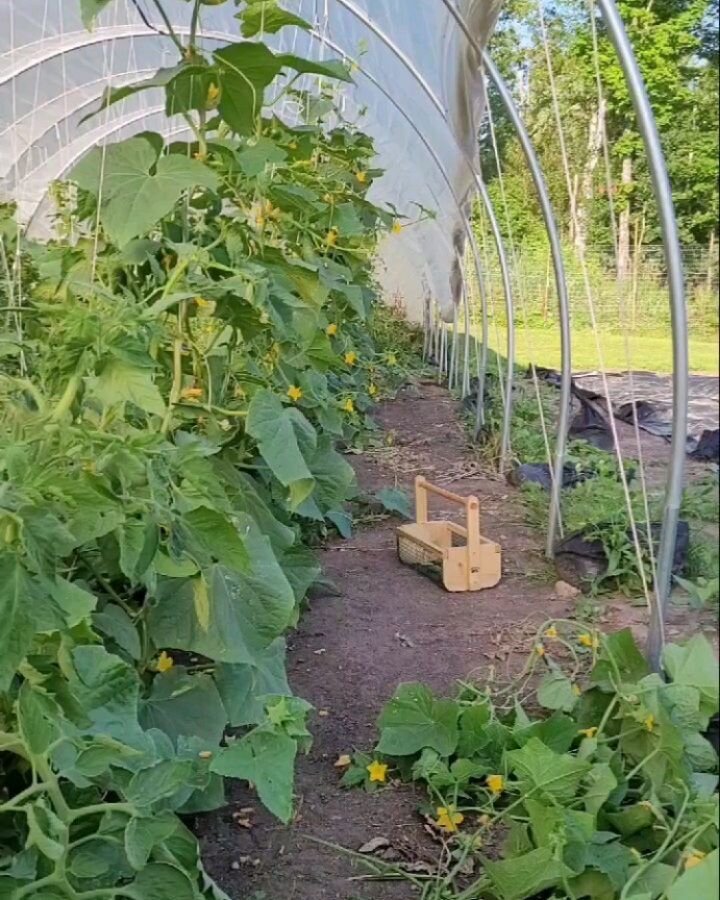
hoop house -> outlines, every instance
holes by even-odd
[[[516,305],[509,253],[479,167],[477,137],[483,117],[486,78],[492,83],[518,135],[537,192],[551,250],[562,337],[561,403],[552,452],[553,485],[547,549],[551,554],[560,524],[560,496],[569,415],[572,362],[568,296],[558,231],[538,159],[511,94],[486,51],[502,3],[482,0],[299,0],[285,5],[313,27],[276,29],[266,38],[274,50],[319,61],[340,57],[349,62],[354,81],[342,90],[343,111],[374,137],[384,175],[373,184],[372,199],[395,210],[432,210],[419,224],[381,245],[376,268],[387,299],[400,298],[409,318],[424,325],[426,349],[464,397],[470,392],[472,376],[477,378],[477,427],[482,426],[487,373],[488,315],[483,263],[471,223],[473,204],[478,197],[490,223],[500,264],[508,328],[503,390],[501,470],[508,464],[513,413]],[[98,111],[104,94],[152,77],[158,69],[175,65],[178,57],[167,27],[183,38],[197,26],[198,43],[210,52],[238,39],[234,5],[204,3],[199,23],[193,23],[191,3],[173,0],[160,6],[147,0],[81,0],[4,0],[0,54],[0,190],[3,198],[16,201],[19,222],[30,236],[48,237],[54,228],[48,185],[64,178],[92,147],[107,146],[141,132],[156,131],[173,140],[189,135],[183,115],[165,116],[163,87],[145,90]],[[658,666],[677,526],[685,448],[687,393],[687,342],[681,261],[671,199],[657,134],[643,85],[613,0],[600,0],[599,7],[620,59],[639,120],[660,213],[669,278],[675,353],[673,444],[655,598],[650,654]],[[481,295],[480,324],[474,342],[468,274]],[[299,118],[294,99],[284,99],[281,116],[291,123]]]

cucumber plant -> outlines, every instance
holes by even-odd
[[[287,26],[310,27],[274,2],[247,2],[238,13],[243,39],[209,53],[197,34],[205,2],[193,0],[188,39],[175,31],[160,2],[156,3],[179,59],[141,83],[106,92],[101,109],[149,89],[164,91],[167,115],[185,123],[188,139],[171,141],[149,132],[90,151],[52,191],[59,204],[57,237],[42,244],[24,237],[7,205],[0,212],[3,330],[0,334],[0,773],[0,899],[116,898],[192,900],[222,895],[203,871],[196,841],[180,816],[222,806],[227,776],[252,783],[264,805],[285,822],[292,816],[293,762],[309,745],[308,704],[291,695],[284,668],[285,632],[297,622],[301,602],[320,572],[305,537],[322,529],[351,527],[345,504],[356,492],[353,471],[335,447],[360,436],[389,369],[368,328],[376,296],[372,267],[377,239],[399,225],[397,212],[378,208],[366,196],[377,175],[371,138],[344,120],[334,100],[337,83],[351,80],[344,64],[275,53],[257,35]],[[86,24],[114,0],[81,0]],[[298,119],[281,114],[287,102]]]

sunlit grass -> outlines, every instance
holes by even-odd
[[[591,330],[576,331],[572,335],[573,371],[593,371],[603,368],[607,371],[625,371],[629,369],[662,373],[672,372],[672,341],[670,335],[630,335],[627,348],[625,336],[617,334],[600,334],[602,359],[598,356],[596,336]],[[560,336],[557,331],[543,328],[527,329],[520,327],[517,332],[517,363],[523,366],[533,362],[537,365],[550,368],[560,368]],[[693,374],[717,374],[720,370],[720,355],[718,342],[704,337],[690,340],[690,367]],[[495,328],[491,323],[490,336],[490,346],[505,355],[507,336],[503,328]]]

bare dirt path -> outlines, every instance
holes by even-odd
[[[476,493],[482,501],[482,532],[503,545],[505,575],[499,587],[479,593],[453,595],[398,561],[395,544],[396,519],[361,528],[350,541],[330,544],[321,554],[326,575],[337,585],[337,595],[316,598],[290,641],[289,670],[292,688],[317,708],[310,725],[316,741],[310,755],[299,762],[296,781],[297,817],[289,829],[271,820],[250,793],[236,786],[228,807],[215,815],[200,817],[196,823],[208,869],[234,900],[397,900],[414,896],[407,884],[357,880],[362,873],[347,856],[308,840],[313,837],[356,850],[374,837],[384,837],[416,859],[433,860],[437,849],[429,843],[416,810],[420,797],[410,788],[390,789],[374,795],[339,789],[336,758],[355,749],[366,749],[374,742],[377,713],[401,681],[424,681],[440,692],[453,692],[455,680],[491,663],[500,666],[529,645],[538,624],[548,617],[569,615],[572,605],[553,597],[554,574],[542,554],[542,537],[524,524],[522,504],[516,490],[497,478],[483,474],[468,447],[456,404],[445,389],[426,383],[405,388],[394,401],[383,404],[378,415],[379,424],[393,439],[390,447],[350,458],[365,491],[398,486],[410,489],[416,473],[461,494]]]

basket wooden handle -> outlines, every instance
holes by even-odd
[[[475,496],[464,497],[431,484],[422,476],[417,476],[415,480],[416,500],[416,521],[420,524],[425,524],[429,521],[428,516],[428,495],[432,494],[464,507],[466,512],[466,525],[468,536],[468,547],[476,546],[479,540],[480,532],[479,510],[480,506],[479,501]]]

